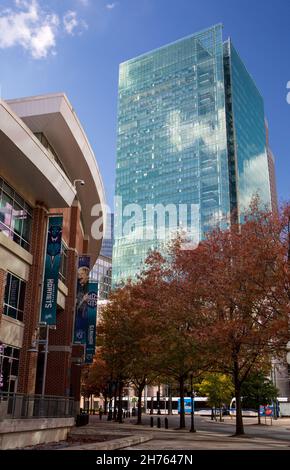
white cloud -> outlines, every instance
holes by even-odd
[[[79,35],[81,33],[83,29],[87,29],[88,27],[84,20],[80,20],[78,17],[76,12],[70,10],[64,15],[63,20],[64,28],[67,34],[72,35],[74,35],[77,31]]]
[[[64,15],[63,20],[65,31],[69,34],[74,34],[74,31],[77,26],[78,26],[79,22],[77,18],[77,13],[74,11],[69,11]]]
[[[114,9],[116,7],[117,3],[118,2],[116,2],[112,3],[106,4],[106,8],[110,10]]]
[[[41,7],[38,0],[14,0],[14,6],[0,11],[0,49],[4,49],[16,46],[20,46],[31,54],[34,59],[41,59],[46,57],[50,54],[56,54],[56,39],[60,29],[60,17],[54,12],[49,13]],[[82,20],[78,19],[76,12],[68,11],[63,18],[63,26],[65,34],[73,35],[76,31],[76,27],[79,31],[82,29],[87,29],[86,23]]]
[[[37,0],[15,0],[16,10],[10,8],[6,9],[0,13],[0,48],[7,48],[19,45],[30,52],[33,57],[37,59],[45,57],[52,51],[56,44],[55,37],[60,18],[55,14],[47,14],[40,10]]]

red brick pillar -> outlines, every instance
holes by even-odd
[[[4,293],[5,292],[6,280],[6,272],[4,269],[0,268],[0,329],[1,327],[1,320],[3,312]]]
[[[78,252],[77,248],[80,244],[80,233],[79,229],[80,217],[80,207],[77,205],[71,208],[69,239],[69,245],[67,261],[67,273],[66,286],[68,289],[68,293],[65,304],[65,309],[57,311],[57,317],[56,330],[51,330],[49,337],[49,349],[47,366],[46,385],[46,394],[51,395],[67,396],[71,394],[71,379],[72,381],[71,362],[75,311],[76,295],[77,269],[77,264]]]
[[[77,415],[80,411],[81,386],[81,381],[82,365],[85,356],[84,349],[84,345],[74,344],[72,348],[72,354],[71,377],[71,395],[74,399],[75,403],[75,412]]]
[[[40,315],[40,307],[42,286],[44,251],[44,247],[46,238],[47,222],[47,211],[41,204],[33,210],[33,219],[31,239],[31,253],[33,257],[33,263],[30,269],[29,278],[26,287],[24,314],[24,330],[23,345],[20,356],[18,388],[17,392],[28,394],[34,394],[35,390],[35,385],[37,358],[37,353],[28,351],[31,347],[32,342],[35,337],[35,332],[38,326]]]
[[[77,255],[74,249],[69,249],[67,259],[67,274],[66,285],[68,288],[68,296],[66,296],[65,310],[58,310],[57,314],[56,329],[50,330],[49,337],[49,348],[46,379],[46,395],[68,396],[70,393],[70,381],[71,359],[71,354],[74,316],[76,283],[77,263]]]

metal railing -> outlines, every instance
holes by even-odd
[[[36,418],[49,418],[74,417],[75,415],[74,398],[53,396],[31,395],[27,395],[16,393],[12,393],[0,392],[0,419],[11,418],[15,419]]]

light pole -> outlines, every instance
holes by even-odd
[[[157,414],[160,415],[161,415],[160,402],[160,383],[158,384],[157,399]]]
[[[146,416],[147,413],[147,399],[148,391],[147,378],[146,381],[144,389],[144,410]]]
[[[41,394],[43,398],[45,394],[46,379],[47,369],[48,352],[49,336],[49,325],[46,325],[46,334],[44,348],[44,365],[43,372],[42,389],[42,393]]]
[[[191,389],[190,387],[191,393],[191,423],[190,432],[196,432],[194,424],[194,399],[193,382],[193,374],[191,374],[190,377],[190,381]]]
[[[0,342],[0,393],[4,384],[3,381],[2,369],[3,365],[4,350],[4,346],[1,340]]]

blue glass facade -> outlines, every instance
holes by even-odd
[[[257,89],[253,80],[232,44],[230,40],[224,44],[225,56],[225,61],[229,57],[231,88],[232,116],[234,127],[234,133],[233,137],[236,171],[236,187],[238,211],[241,218],[244,211],[249,205],[253,194],[259,194],[262,203],[271,208],[271,195],[266,140],[266,131],[263,99]]]
[[[247,182],[243,180],[243,175],[247,177],[247,169],[253,169],[255,159],[263,154],[263,137],[259,126],[259,136],[256,135],[256,126],[249,135],[250,122],[244,128],[244,121],[248,111],[241,111],[239,107],[248,106],[247,102],[240,102],[241,95],[248,93],[244,86],[252,90],[252,83],[246,71],[240,76],[242,64],[235,55],[235,64],[230,66],[230,54],[223,44],[221,24],[121,64],[119,78],[118,128],[116,180],[116,194],[119,198],[115,210],[115,218],[113,260],[113,284],[129,277],[134,278],[151,248],[162,248],[163,244],[178,227],[192,226],[194,239],[201,239],[206,231],[218,222],[225,227],[229,223],[231,210],[237,206],[237,192],[247,193]],[[159,239],[156,218],[151,219],[151,237],[148,237],[148,218],[150,204],[154,206],[161,203],[166,210],[172,204],[176,209],[176,220],[165,214],[164,223],[166,236],[164,240]],[[229,141],[236,138],[238,143],[238,178],[235,145],[229,146]],[[127,232],[123,228],[134,214],[134,227]],[[193,219],[190,209],[184,215],[183,206],[198,208]],[[255,110],[261,118],[263,109]],[[249,138],[244,149],[243,140]],[[264,174],[261,175],[261,187],[263,182]],[[230,98],[234,98],[234,108]],[[253,99],[254,90],[249,99]],[[254,162],[248,165],[247,160]],[[233,122],[234,115],[236,131]]]
[[[105,235],[102,242],[102,246],[101,250],[100,255],[108,258],[112,258],[113,247],[114,239],[114,214],[110,213],[107,216],[107,221]]]

